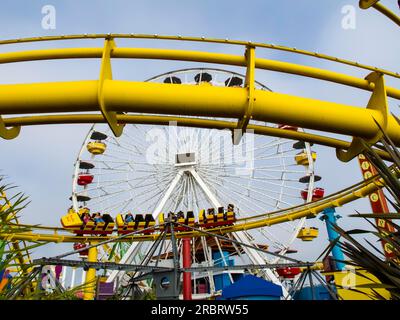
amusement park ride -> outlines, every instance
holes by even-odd
[[[278,45],[221,39],[131,34],[84,34],[20,39],[0,41],[0,45],[67,40],[104,39],[104,47],[48,49],[0,53],[0,63],[63,59],[101,59],[100,79],[83,81],[0,85],[0,114],[13,116],[0,119],[0,136],[5,139],[15,139],[23,126],[53,124],[94,123],[84,140],[75,163],[72,185],[71,206],[61,218],[61,227],[29,226],[26,232],[0,234],[2,241],[72,243],[73,251],[52,258],[35,260],[33,265],[58,265],[64,268],[57,281],[66,288],[67,271],[72,273],[70,286],[74,286],[76,268],[82,268],[85,287],[83,297],[89,300],[100,297],[105,288],[126,298],[137,290],[148,291],[154,284],[158,298],[179,298],[181,282],[184,299],[202,299],[219,297],[224,288],[242,279],[245,274],[253,274],[283,288],[281,298],[292,299],[298,283],[312,273],[323,283],[323,279],[316,270],[325,268],[320,264],[302,262],[289,256],[296,240],[313,241],[318,237],[318,229],[310,226],[311,219],[322,213],[326,220],[335,223],[334,208],[366,196],[381,203],[376,212],[387,210],[381,189],[385,182],[375,173],[364,176],[364,181],[328,196],[316,183],[322,179],[313,172],[317,154],[312,148],[313,144],[335,148],[339,160],[347,162],[364,152],[361,139],[373,145],[382,137],[378,124],[396,145],[400,145],[400,125],[389,112],[387,98],[400,99],[400,90],[385,85],[385,77],[400,78],[397,73],[326,55]],[[371,97],[366,108],[295,96],[274,92],[255,80],[255,70],[268,70],[340,84],[371,92]],[[214,68],[194,68],[171,71],[142,82],[113,80],[111,59],[143,59],[185,61],[244,67],[245,74]],[[118,39],[141,39],[224,44],[244,48],[244,55],[170,49],[117,47]],[[365,79],[314,67],[256,57],[256,52],[267,49],[283,51],[331,61],[353,67],[365,72]],[[163,138],[161,152],[151,162],[146,156],[151,144],[146,135],[154,129]],[[254,161],[249,168],[245,160],[226,162],[226,154],[247,145]],[[352,136],[352,142],[309,133],[305,129]],[[217,132],[220,138],[231,141],[227,148],[214,148],[210,142]],[[370,5],[383,10],[378,1],[361,1],[363,6]],[[390,162],[390,155],[379,149],[375,151]],[[329,271],[343,271],[343,264],[338,264]],[[79,254],[79,260],[62,259],[73,254]],[[339,297],[325,285],[331,297]],[[252,141],[248,129],[255,133]],[[98,269],[104,269],[102,276],[98,275]]]

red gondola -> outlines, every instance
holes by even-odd
[[[77,184],[81,186],[85,186],[92,183],[93,182],[94,176],[90,174],[89,174],[82,173],[78,175],[78,177]]]
[[[322,188],[314,188],[313,190],[312,197],[312,201],[315,201],[320,199],[324,197],[324,192],[326,191]],[[307,190],[302,190],[301,193],[301,197],[304,199],[302,200],[307,200],[308,192]]]
[[[301,269],[297,267],[283,267],[285,268],[280,268],[276,269],[277,272],[279,276],[284,278],[287,279],[292,279],[297,275],[301,273]]]
[[[74,243],[73,248],[74,250],[78,250],[81,249],[86,248],[86,244],[82,243]],[[84,251],[80,251],[79,254],[81,256],[88,256],[88,250],[82,250]]]

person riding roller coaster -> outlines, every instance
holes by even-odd
[[[92,219],[89,213],[87,212],[85,212],[82,217],[82,221],[86,224]]]
[[[177,221],[177,217],[173,212],[169,212],[168,215],[168,220],[171,221],[177,222],[175,221]]]
[[[132,214],[131,213],[127,213],[125,217],[125,223],[128,224],[129,222],[133,222],[134,220],[134,218]]]
[[[105,222],[102,217],[100,213],[96,213],[93,218],[93,221],[96,223],[103,223]]]

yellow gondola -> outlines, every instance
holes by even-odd
[[[298,165],[308,166],[310,164],[308,156],[306,152],[301,152],[295,155],[295,160]],[[317,153],[313,151],[312,153],[311,151],[311,157],[314,162],[316,161],[317,157]]]
[[[107,147],[105,143],[97,141],[95,142],[89,142],[87,145],[87,149],[91,154],[96,155],[102,154],[105,152],[106,148]]]
[[[318,237],[319,232],[318,228],[312,227],[303,227],[299,232],[297,236],[297,238],[301,239],[303,241],[311,241],[317,237]]]

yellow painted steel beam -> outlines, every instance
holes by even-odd
[[[236,130],[233,131],[232,140],[235,145],[239,144],[242,136],[245,132],[250,121],[252,119],[253,107],[255,99],[255,47],[249,46],[246,49],[245,57],[246,59],[246,69],[245,88],[248,90],[247,101],[245,108],[245,112],[238,122],[237,127],[240,131],[240,135]]]
[[[84,292],[83,297],[84,300],[94,300],[95,296],[96,286],[96,269],[94,268],[89,268],[86,273],[85,282]],[[97,246],[93,247],[88,248],[88,257],[87,261],[90,262],[97,262],[98,250]],[[91,245],[95,245],[98,243],[93,241],[89,244]]]
[[[365,197],[384,186],[384,181],[378,175],[358,184],[329,196],[321,200],[285,210],[253,216],[247,218],[239,219],[235,225],[210,229],[206,231],[222,234],[248,230],[277,224],[300,219],[304,217],[315,216],[320,212],[329,207],[338,207],[363,197]],[[131,237],[125,237],[121,240],[114,236],[103,236],[97,237],[85,236],[63,235],[58,233],[59,228],[55,228],[56,232],[53,234],[40,234],[31,232],[19,233],[4,233],[0,234],[0,239],[9,241],[16,240],[38,241],[45,242],[87,242],[108,240],[113,238],[117,241],[128,242],[154,241],[159,237],[158,233],[147,235],[135,235]],[[191,237],[198,237],[203,235],[201,232],[196,231],[192,232],[182,232],[176,233],[176,238]],[[400,174],[398,168],[394,171],[398,175]],[[31,229],[35,229],[34,225]],[[52,229],[48,226],[47,229]]]
[[[164,49],[142,48],[121,48],[115,47],[110,55],[111,58],[152,59],[199,62],[208,63],[241,66],[245,67],[247,63],[245,56],[197,51],[179,50]],[[336,72],[318,68],[300,65],[292,63],[259,58],[254,58],[255,62],[255,68],[260,69],[286,73],[327,81],[370,91],[374,90],[374,83],[364,79]],[[57,59],[101,58],[103,51],[101,48],[67,48],[63,49],[35,50],[20,52],[12,52],[0,54],[0,64],[5,63]],[[396,99],[400,99],[400,90],[395,88],[388,87],[387,92],[388,96]],[[370,69],[384,73],[377,68],[370,68]]]
[[[115,47],[115,43],[113,39],[106,39],[102,56],[100,75],[99,79],[98,92],[98,103],[100,107],[102,113],[105,119],[113,133],[117,137],[121,136],[123,131],[123,125],[118,124],[116,114],[116,112],[109,109],[104,98],[104,84],[108,81],[112,79],[111,54]]]
[[[191,37],[167,35],[147,34],[129,34],[110,33],[106,34],[87,34],[67,35],[55,36],[33,37],[15,39],[1,40],[0,45],[15,44],[19,44],[33,42],[60,41],[71,40],[104,39],[108,38],[121,39],[134,39],[163,40],[185,42],[192,42],[211,43],[229,45],[235,45],[246,46],[251,45],[255,47],[267,49],[283,51],[302,55],[306,55],[314,58],[327,60],[342,64],[348,65],[354,67],[372,71],[377,71],[381,73],[395,77],[400,78],[400,74],[398,72],[394,72],[380,68],[363,64],[357,62],[339,58],[321,53],[304,50],[296,48],[273,44],[227,39],[220,39],[201,37]]]
[[[107,80],[103,85],[103,99],[109,111],[178,115],[201,116],[231,118],[239,118],[244,114],[248,96],[246,88],[236,88],[167,84]],[[375,137],[379,130],[374,121],[382,122],[384,117],[379,110],[370,109],[289,95],[261,90],[254,90],[255,100],[253,106],[253,119],[261,121],[276,123],[283,123],[300,127],[369,139]],[[98,111],[98,81],[91,81],[0,85],[0,114],[21,114]],[[389,116],[387,122],[387,133],[398,147],[400,144],[400,126],[393,116]]]
[[[147,124],[158,125],[167,125],[171,122],[175,122],[180,126],[215,129],[228,129],[232,130],[236,128],[236,122],[196,118],[165,116],[135,115],[117,115],[118,121],[122,123]],[[345,141],[333,138],[304,132],[282,129],[265,126],[249,124],[248,129],[253,130],[256,135],[264,135],[303,141],[343,150],[347,150],[350,146],[350,142]],[[38,125],[61,124],[99,123],[104,123],[105,121],[102,115],[94,114],[71,114],[67,115],[57,115],[33,116],[9,118],[5,119],[6,126],[25,126]],[[390,155],[386,152],[380,149],[374,149],[384,160],[393,161]]]
[[[373,5],[374,9],[375,9],[383,14],[390,19],[399,26],[400,26],[400,17],[395,14],[386,7],[379,3],[377,3]]]
[[[372,7],[390,19],[399,26],[400,26],[400,17],[398,16],[386,7],[380,3],[378,2],[381,0],[360,0],[359,3],[360,8],[365,9]]]

